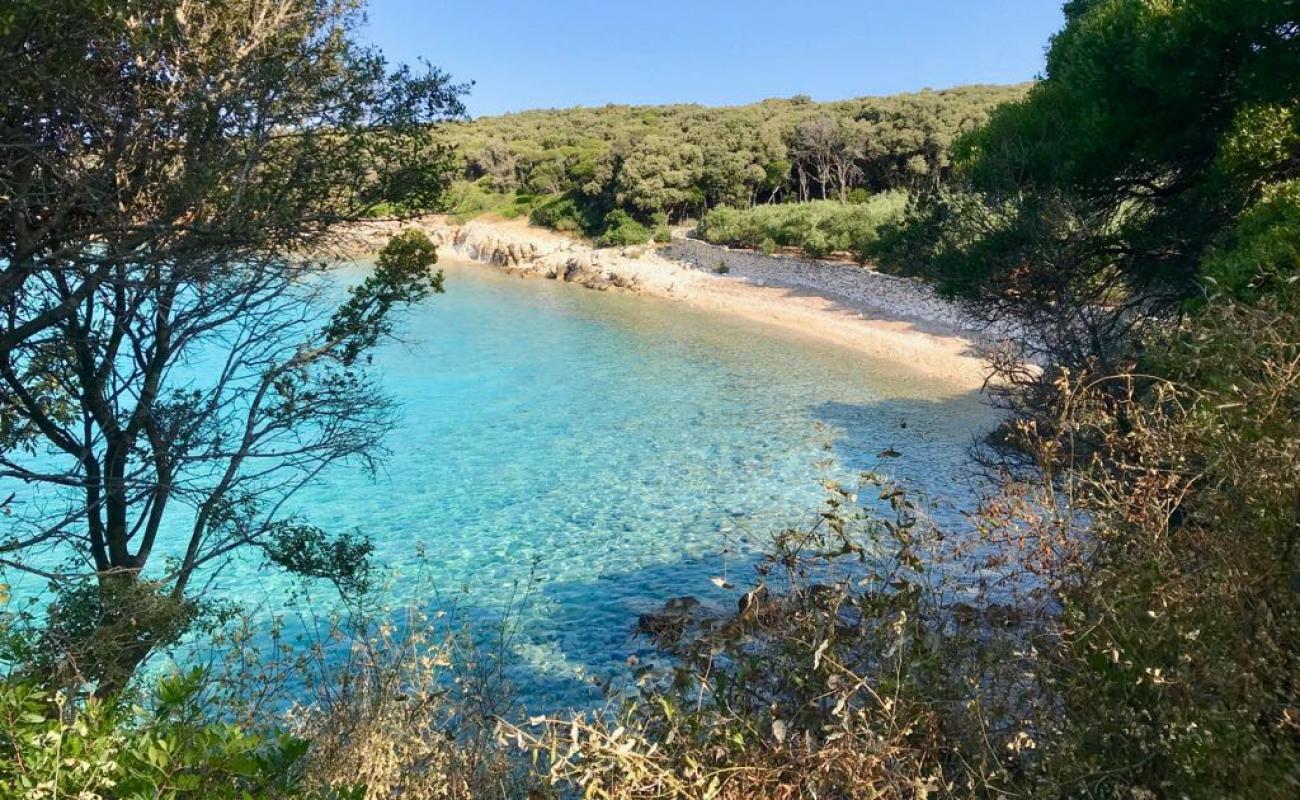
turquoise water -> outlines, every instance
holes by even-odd
[[[712,585],[712,576],[748,579],[746,550],[780,527],[805,521],[824,496],[820,481],[883,466],[896,476],[914,481],[937,500],[959,506],[968,497],[965,479],[968,444],[992,425],[990,411],[974,396],[862,355],[759,324],[726,318],[671,302],[507,276],[479,266],[447,263],[447,292],[412,312],[402,323],[403,343],[386,346],[375,359],[385,385],[401,404],[401,422],[387,444],[392,454],[377,476],[337,469],[296,501],[296,511],[330,531],[358,530],[373,538],[380,563],[413,573],[417,544],[428,553],[422,564],[438,594],[416,599],[436,608],[451,598],[475,621],[489,621],[527,586],[533,587],[518,617],[512,677],[532,707],[587,704],[598,696],[592,679],[618,674],[630,654],[644,652],[646,644],[631,635],[637,615],[681,594],[720,604],[735,603],[735,594]],[[231,566],[215,580],[209,596],[235,597],[275,612],[293,582],[252,564]],[[888,446],[903,454],[882,464],[878,453]]]

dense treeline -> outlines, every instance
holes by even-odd
[[[817,104],[802,96],[722,109],[691,105],[646,107],[620,106],[531,111],[452,124],[438,133],[459,150],[461,178],[479,190],[525,196],[530,211],[540,205],[549,209],[534,216],[535,222],[595,234],[605,231],[607,214],[619,210],[646,224],[700,216],[712,208],[814,200],[860,200],[886,190],[934,191],[950,169],[950,150],[956,138],[981,126],[997,104],[1022,97],[1027,86],[977,86]]]

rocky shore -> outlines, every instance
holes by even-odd
[[[978,386],[984,379],[983,362],[976,356],[975,325],[925,285],[915,280],[885,275],[855,265],[728,249],[678,235],[667,245],[620,248],[596,248],[580,240],[518,221],[476,219],[460,225],[444,217],[433,216],[406,223],[379,221],[358,225],[352,232],[357,252],[373,252],[401,227],[420,227],[440,247],[442,254],[487,264],[520,275],[568,282],[599,290],[617,289],[666,297],[778,325],[864,352],[874,357],[897,360],[910,369],[967,387]]]

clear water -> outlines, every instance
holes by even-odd
[[[446,263],[448,291],[410,314],[403,323],[404,344],[386,346],[375,361],[387,387],[402,405],[402,419],[389,444],[391,457],[377,477],[339,469],[297,500],[297,511],[328,530],[358,530],[373,538],[379,562],[413,571],[418,543],[439,596],[415,599],[436,606],[453,595],[472,620],[491,620],[526,586],[534,587],[518,621],[513,679],[532,708],[589,704],[599,696],[592,679],[619,674],[628,656],[647,648],[631,634],[638,615],[682,594],[720,604],[735,603],[735,593],[714,587],[712,576],[749,577],[745,552],[769,533],[807,519],[823,498],[821,480],[881,467],[924,488],[934,499],[959,507],[967,497],[967,447],[992,425],[991,413],[975,396],[854,352],[764,326],[657,300],[508,276],[476,265]],[[250,563],[232,565],[217,578],[210,592],[277,610],[293,581]],[[883,462],[878,453],[888,446],[903,454]]]

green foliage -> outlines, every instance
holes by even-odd
[[[359,284],[349,289],[347,301],[337,309],[321,334],[331,349],[337,347],[339,360],[344,367],[351,367],[360,356],[372,349],[379,340],[391,333],[391,316],[395,306],[418,302],[433,294],[443,292],[443,272],[429,269],[437,262],[436,249],[425,233],[417,229],[407,229],[392,237],[380,250],[374,271]]]
[[[309,743],[283,734],[252,732],[228,723],[212,721],[200,699],[206,679],[200,671],[159,680],[145,705],[131,707],[93,701],[73,711],[62,698],[18,681],[0,681],[0,796],[35,800],[74,797],[90,800],[102,798],[215,799],[314,797],[298,789],[298,767]]]
[[[529,216],[539,207],[549,202],[551,197],[530,194],[516,190],[504,193],[496,191],[483,181],[472,182],[458,181],[449,189],[445,209],[454,219],[463,222],[481,215],[493,215],[508,219],[515,219]]]
[[[807,203],[758,206],[745,210],[718,208],[706,215],[699,224],[700,235],[708,242],[773,252],[780,247],[797,248],[812,258],[822,258],[833,252],[849,253],[861,264],[871,258],[880,228],[901,218],[907,200],[900,191],[874,195],[869,201],[848,204],[835,201],[815,201]]]
[[[671,231],[669,224],[669,218],[666,212],[658,212],[652,216],[653,230],[653,240],[657,243],[666,243],[670,242],[672,238]]]
[[[296,575],[329,580],[346,596],[358,596],[369,590],[373,569],[371,558],[374,548],[369,539],[359,533],[344,533],[331,537],[326,531],[313,526],[286,520],[278,522],[260,545],[270,562]]]
[[[1208,252],[1204,268],[1204,278],[1214,290],[1242,300],[1256,301],[1267,295],[1286,297],[1282,289],[1300,279],[1300,181],[1292,181],[1266,190],[1263,198],[1243,214],[1232,228],[1225,230]]]
[[[606,215],[604,222],[604,231],[597,239],[598,245],[609,247],[643,245],[651,239],[651,232],[643,225],[626,212],[617,209]]]
[[[174,645],[195,620],[200,610],[196,602],[172,596],[165,588],[122,575],[62,584],[58,588],[43,624],[28,650],[26,667],[44,683],[56,686],[124,686],[144,653]]]
[[[1043,662],[1064,705],[1048,729],[1055,738],[1039,769],[1048,786],[1087,786],[1099,797],[1161,792],[1195,798],[1292,796],[1300,784],[1300,697],[1293,679],[1300,667],[1300,604],[1294,589],[1300,571],[1300,427],[1300,320],[1294,312],[1295,285],[1279,289],[1293,297],[1266,296],[1247,304],[1219,294],[1184,327],[1167,329],[1151,339],[1140,375],[1063,377],[1058,386],[1068,386],[1053,408],[1064,428],[1039,450],[1042,465],[1067,481],[1062,491],[1088,512],[1095,545],[1078,551],[1077,583],[1062,583],[1061,640]],[[1081,463],[1070,461],[1062,443],[1091,454]]]
[[[535,219],[557,221],[564,229],[598,236],[604,214],[618,208],[645,222],[658,213],[675,222],[719,206],[739,207],[856,192],[854,198],[893,189],[932,190],[949,165],[949,151],[956,137],[979,126],[997,104],[1022,97],[1027,87],[972,86],[942,91],[818,104],[796,100],[768,100],[754,105],[720,108],[693,106],[632,107],[611,105],[603,108],[532,111],[454,124],[439,132],[438,141],[456,145],[461,155],[461,178],[496,194],[519,189],[535,195],[566,196],[579,205],[600,210],[595,220],[571,207],[540,214]],[[829,151],[839,159],[833,168],[819,166]]]
[[[1078,365],[1096,357],[1115,365],[1146,319],[1177,312],[1187,299],[1201,294],[1209,250],[1229,247],[1238,218],[1270,195],[1272,186],[1296,179],[1300,154],[1300,48],[1296,48],[1294,4],[1275,0],[1103,0],[1071,4],[1065,28],[1051,40],[1045,76],[1022,101],[995,110],[987,126],[955,145],[956,180],[950,193],[918,207],[910,235],[892,237],[891,262],[900,269],[934,277],[945,291],[981,300],[998,314],[1019,313],[1047,341],[1053,358]],[[1061,307],[1109,310],[1051,329]],[[1229,279],[1239,286],[1251,279],[1240,274]]]
[[[563,232],[580,233],[591,236],[598,234],[602,227],[604,219],[596,205],[578,196],[570,194],[550,199],[541,203],[532,211],[529,218],[531,223]]]

